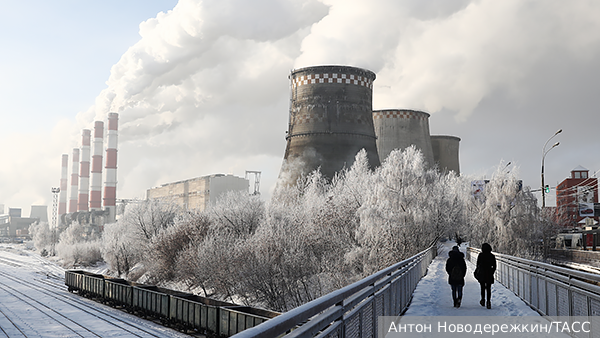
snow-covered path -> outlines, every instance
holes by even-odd
[[[447,274],[445,270],[445,264],[448,257],[448,251],[456,244],[452,242],[447,242],[440,245],[437,256],[430,265],[427,273],[418,284],[413,296],[413,300],[404,316],[539,316],[539,314],[527,305],[511,291],[507,289],[497,281],[492,285],[492,309],[487,309],[479,304],[480,298],[480,287],[473,275],[475,265],[467,261],[467,273],[463,290],[463,298],[460,308],[454,308],[451,293],[451,288],[447,281]],[[462,244],[459,250],[466,254],[466,245]]]

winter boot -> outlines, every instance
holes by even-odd
[[[483,306],[485,306],[485,300],[483,299],[480,300],[480,305]]]
[[[491,301],[488,300],[486,304],[487,309],[491,309]]]
[[[457,307],[457,299],[453,299],[453,306],[456,307]]]
[[[461,304],[461,298],[458,298],[456,302],[456,307],[459,308]]]

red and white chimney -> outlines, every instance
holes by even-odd
[[[90,211],[100,211],[102,207],[102,163],[103,143],[104,123],[101,121],[96,121],[94,131],[94,143],[92,159],[91,175],[90,198]]]
[[[72,159],[71,182],[70,192],[69,207],[69,213],[73,213],[77,211],[78,193],[79,168],[79,156],[80,152],[79,148],[74,148],[73,151]]]
[[[117,156],[118,134],[118,113],[108,113],[108,120],[107,146],[106,153],[106,164],[105,166],[106,172],[104,192],[104,207],[108,212],[106,223],[112,223],[116,221],[116,196],[117,174]]]
[[[81,160],[80,165],[79,186],[78,207],[78,211],[88,211],[89,191],[89,185],[90,157],[90,147],[91,131],[88,129],[84,129],[82,135]]]
[[[62,215],[66,214],[67,204],[67,194],[68,172],[68,154],[62,154],[61,172],[61,176],[59,188],[60,188],[59,199],[58,211],[59,221]]]

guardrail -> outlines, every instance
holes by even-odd
[[[429,248],[410,258],[400,262],[363,279],[282,314],[259,325],[241,332],[231,337],[239,338],[262,337],[268,338],[279,337],[317,337],[322,338],[337,337],[341,338],[362,337],[377,337],[377,317],[382,316],[395,316],[401,314],[408,306],[418,282],[426,273],[428,267],[437,253],[437,243]]]
[[[600,275],[570,269],[498,253],[494,253],[497,261],[496,280],[509,289],[526,302],[531,307],[544,316],[556,317],[563,316],[600,316]],[[475,264],[480,250],[472,247],[467,248],[467,258]]]

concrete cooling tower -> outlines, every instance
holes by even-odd
[[[433,167],[435,163],[433,153],[429,127],[429,120],[430,114],[421,111],[397,109],[391,110],[378,110],[373,112],[373,116],[375,132],[377,136],[377,147],[380,160],[384,161],[393,149],[404,149],[412,145],[421,150],[424,156],[425,161],[429,167]]]
[[[459,157],[459,144],[461,139],[459,137],[440,135],[431,136],[431,141],[434,159],[438,166],[440,171],[454,171],[458,175],[460,175]]]
[[[322,174],[331,179],[336,172],[345,167],[350,167],[354,161],[355,156],[363,147],[367,152],[369,164],[373,169],[380,165],[372,116],[372,91],[375,74],[368,70],[345,66],[316,66],[293,70],[290,76],[291,84],[289,126],[283,165],[280,172],[280,178],[287,184],[294,184],[300,175],[308,173],[320,167]]]

